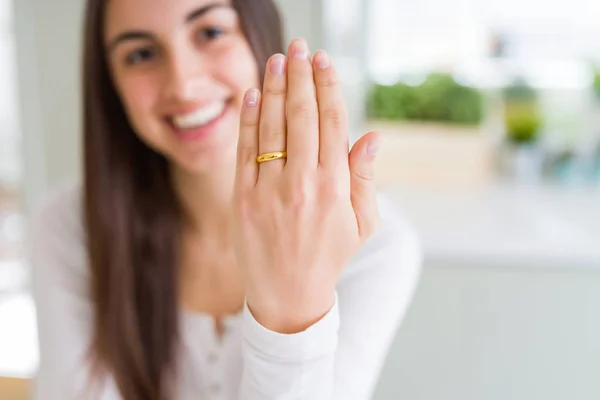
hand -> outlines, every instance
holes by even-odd
[[[255,88],[247,92],[242,112],[234,195],[235,213],[235,243],[236,255],[245,277],[247,303],[254,317],[266,328],[283,333],[294,333],[304,330],[322,318],[333,307],[336,281],[349,260],[376,228],[379,221],[373,177],[373,162],[380,135],[373,133],[364,135],[348,153],[348,132],[347,113],[337,75],[327,54],[321,51],[316,53],[311,63],[305,40],[297,39],[288,48],[289,59],[280,54],[269,59],[262,94]],[[257,164],[256,158],[260,153],[287,150],[287,158]]]

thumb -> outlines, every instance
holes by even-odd
[[[370,132],[359,139],[354,145],[349,155],[349,162],[351,177],[351,200],[357,219],[361,239],[365,239],[371,235],[376,229],[379,224],[379,216],[377,204],[377,199],[374,168],[375,157],[381,143],[381,135],[376,132]]]

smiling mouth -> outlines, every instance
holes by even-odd
[[[167,118],[171,125],[178,130],[187,130],[200,128],[208,125],[224,114],[226,108],[229,104],[229,100],[225,101],[216,101],[209,104],[190,113],[172,116]]]

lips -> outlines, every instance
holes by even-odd
[[[170,120],[174,127],[181,130],[186,130],[200,128],[209,124],[222,115],[227,105],[225,101],[216,101],[197,109],[192,112],[184,114],[179,114],[171,117]]]
[[[223,101],[214,101],[192,111],[185,113],[184,112],[174,113],[170,116],[166,117],[167,124],[178,139],[184,142],[194,142],[212,137],[222,131],[219,127],[219,123],[228,113],[231,108],[231,99]]]

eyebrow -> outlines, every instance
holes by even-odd
[[[113,39],[108,47],[109,52],[111,52],[121,43],[133,40],[151,40],[155,37],[151,32],[138,30],[136,31],[127,31],[120,34],[114,39]],[[217,8],[231,8],[231,5],[220,2],[215,2],[199,8],[189,13],[185,19],[185,23],[189,24],[201,17],[210,11]]]
[[[189,13],[185,19],[185,22],[188,24],[199,18],[208,12],[214,9],[219,8],[232,8],[230,4],[220,2],[216,2],[204,6],[197,9]]]

